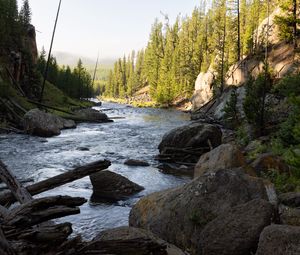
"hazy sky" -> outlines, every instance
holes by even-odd
[[[153,22],[156,17],[163,19],[160,11],[169,15],[171,22],[180,12],[183,16],[192,14],[194,7],[198,5],[200,1],[194,0],[62,0],[61,11],[54,44],[53,51],[60,51],[72,53],[82,56],[95,58],[99,49],[101,58],[114,57],[121,57],[124,53],[128,54],[133,49],[140,49],[146,45]],[[37,30],[37,40],[39,50],[43,45],[48,50],[59,0],[29,0],[32,11],[32,22],[35,26]],[[21,5],[22,0],[19,0],[19,5]]]

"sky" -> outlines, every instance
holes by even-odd
[[[163,16],[160,12],[168,14],[171,22],[175,20],[176,16],[180,14],[183,16],[191,14],[195,6],[199,5],[200,1],[196,0],[62,0],[61,10],[53,47],[53,51],[68,52],[76,55],[95,59],[99,50],[100,58],[116,58],[130,53],[133,49],[137,50],[146,46],[149,36],[151,30],[151,26],[156,18],[163,20]],[[37,33],[37,40],[39,51],[43,46],[48,51],[51,39],[52,32],[59,0],[28,0],[32,11],[32,24],[36,27]],[[23,0],[18,0],[20,6]]]

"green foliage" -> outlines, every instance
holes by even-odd
[[[65,67],[59,67],[54,57],[51,57],[49,63],[49,68],[47,77],[47,81],[53,84],[67,95],[73,98],[78,98],[76,99],[85,98],[91,98],[94,94],[95,91],[92,85],[92,79],[90,74],[83,65],[82,61],[79,59],[76,67],[72,71],[69,66]],[[46,53],[43,49],[39,57],[37,67],[39,71],[43,74],[46,66]]]
[[[246,96],[243,105],[244,110],[248,123],[254,125],[255,131],[261,135],[264,129],[265,125],[265,120],[267,116],[266,96],[267,92],[271,89],[271,75],[265,72],[265,73],[258,76],[256,80],[252,78],[249,79],[246,84]]]
[[[287,41],[288,42],[292,42],[295,38],[297,35],[297,27],[300,23],[300,19],[297,18],[297,0],[285,0],[280,2],[280,6],[283,11],[283,14],[275,17],[275,23],[279,28],[279,35],[282,39]],[[296,31],[293,30],[296,28]]]
[[[160,22],[157,18],[152,26],[148,43],[145,49],[138,52],[134,62],[132,53],[126,59],[126,65],[124,65],[124,58],[117,61],[106,83],[104,95],[108,97],[123,98],[131,97],[142,87],[149,85],[152,99],[161,104],[168,105],[179,97],[184,98],[190,98],[194,90],[195,81],[200,72],[206,72],[214,62],[214,68],[217,72],[215,84],[216,91],[222,90],[225,82],[225,75],[231,65],[237,61],[243,55],[255,52],[259,48],[254,42],[258,41],[255,33],[259,24],[266,16],[266,9],[267,1],[255,0],[240,0],[239,9],[236,0],[213,0],[210,10],[206,8],[205,1],[201,1],[200,7],[194,9],[193,13],[188,17],[177,17],[175,24],[170,24],[167,15],[164,22]],[[271,2],[271,11],[278,4]],[[240,33],[237,32],[240,26]]]
[[[236,132],[236,137],[238,144],[240,144],[242,146],[247,146],[250,141],[249,133],[247,131],[244,125],[240,125],[242,126],[239,126]]]
[[[23,0],[23,4],[20,11],[19,16],[19,18],[21,22],[24,26],[24,27],[28,27],[31,23],[31,10],[29,6],[29,1],[27,0]]]
[[[224,114],[224,119],[227,125],[234,128],[235,127],[240,123],[237,106],[237,93],[236,88],[233,88],[229,99],[226,103],[226,104],[223,110]]]
[[[282,193],[298,191],[299,193],[300,189],[300,180],[299,176],[291,175],[290,175],[286,173],[280,173],[276,170],[274,170],[270,169],[268,172],[264,173],[262,177],[263,177],[269,180],[273,183],[275,187],[277,192]]]

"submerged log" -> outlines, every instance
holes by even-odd
[[[107,160],[101,160],[86,165],[78,167],[73,170],[67,172],[53,177],[26,187],[27,191],[32,195],[36,195],[41,193],[55,188],[65,184],[82,178],[90,175],[97,172],[107,169],[111,164],[111,162]],[[8,191],[0,193],[0,204],[7,204],[15,202],[15,200],[12,192]],[[0,169],[0,177],[1,175],[1,167]]]

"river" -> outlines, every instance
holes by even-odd
[[[128,225],[128,218],[130,210],[140,197],[161,190],[180,185],[187,182],[188,178],[162,174],[156,167],[157,163],[153,157],[158,154],[158,145],[164,133],[174,128],[187,123],[189,115],[178,111],[172,110],[144,108],[137,108],[111,103],[103,103],[102,107],[95,107],[95,109],[103,109],[111,117],[126,117],[122,119],[116,119],[114,123],[99,124],[80,123],[76,129],[68,130],[63,130],[60,136],[49,138],[42,138],[23,135],[0,135],[0,159],[4,161],[20,180],[27,180],[37,182],[64,172],[77,166],[101,159],[108,159],[113,163],[109,169],[120,174],[145,187],[145,190],[127,200],[112,204],[94,204],[89,201],[81,207],[80,215],[68,216],[57,221],[62,222],[71,221],[75,234],[80,234],[86,239],[91,239],[102,230],[120,226]],[[89,177],[85,178],[44,193],[39,196],[60,195],[80,196],[90,200],[92,189]],[[151,167],[132,167],[122,164],[129,158],[144,160],[150,163]],[[89,149],[83,152],[82,148]]]

